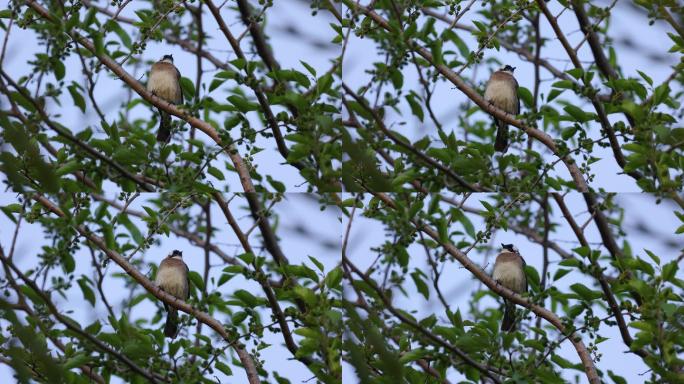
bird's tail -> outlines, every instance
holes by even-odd
[[[177,336],[178,330],[178,313],[176,309],[169,308],[167,319],[165,324],[164,331],[165,336],[173,339]]]
[[[508,124],[500,120],[496,120],[497,132],[494,147],[496,151],[500,152],[505,153],[508,147]]]
[[[515,305],[513,302],[507,300],[505,303],[505,309],[503,319],[501,325],[501,330],[506,332],[510,332],[515,330],[515,316],[516,312]]]
[[[161,110],[160,111],[160,123],[158,132],[156,138],[158,142],[168,142],[170,138],[171,130],[171,116],[167,113]]]

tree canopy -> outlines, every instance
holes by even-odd
[[[313,0],[154,1],[15,0],[0,10],[0,166],[4,190],[0,197],[0,286],[0,373],[19,382],[221,382],[336,383],[673,382],[683,381],[681,235],[684,231],[684,109],[684,6],[668,0]],[[529,291],[517,294],[491,278],[492,264],[503,243],[515,243],[525,260]],[[181,301],[154,284],[160,261],[177,248],[189,268],[190,297]],[[514,66],[520,113],[508,114],[483,96],[490,75],[507,65]],[[172,55],[183,102],[173,103],[148,90],[150,68],[166,55]],[[162,329],[168,306],[179,309],[182,330],[176,339],[165,338]],[[500,332],[504,299],[517,304],[517,331]],[[496,119],[510,126],[508,151],[495,152]],[[170,141],[156,141],[159,123],[171,115]]]

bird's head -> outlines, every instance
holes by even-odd
[[[168,55],[164,55],[160,61],[165,62],[173,63],[173,56],[169,54]]]
[[[510,72],[512,74],[516,68],[509,65],[505,65],[501,70],[503,71]]]
[[[173,257],[178,257],[178,258],[182,259],[182,251],[177,250],[173,250],[169,255],[168,257],[172,258]]]
[[[519,254],[519,250],[512,244],[504,244],[502,243],[501,245],[503,249],[514,253]]]

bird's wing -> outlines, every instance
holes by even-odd
[[[189,287],[190,283],[189,278],[189,269],[187,265],[188,264],[183,263],[185,267],[186,273],[186,282],[185,297],[182,299],[187,300],[189,296]]]
[[[181,84],[181,75],[177,67],[173,66],[176,71],[176,75],[178,83],[178,85],[180,89],[180,100],[179,104],[182,104],[184,99]]]
[[[515,89],[516,93],[517,105],[516,115],[520,113],[520,98],[518,95],[518,90],[519,86],[517,81],[513,76],[513,79],[515,83]]]
[[[525,276],[525,280],[524,278],[525,283],[524,292],[527,292],[528,290],[528,284],[526,275],[524,269],[525,271],[526,264],[525,260],[521,255],[520,257],[522,261],[523,273]]]

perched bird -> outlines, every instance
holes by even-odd
[[[189,287],[188,278],[188,268],[182,259],[182,252],[178,250],[173,250],[160,264],[157,273],[155,282],[164,291],[182,300],[187,300]],[[164,303],[165,309],[168,313],[164,329],[164,335],[170,338],[176,338],[178,331],[178,313],[176,309]]]
[[[172,55],[164,55],[162,59],[152,65],[151,69],[148,76],[147,89],[153,94],[173,104],[182,104],[183,98],[180,82],[181,77],[178,69],[174,66]],[[157,136],[157,141],[162,142],[168,142],[170,135],[171,116],[159,108],[160,118],[160,124]]]
[[[501,69],[493,73],[486,86],[484,98],[492,104],[506,112],[515,115],[519,113],[520,107],[518,95],[518,84],[513,74],[515,68],[507,65]],[[494,146],[495,150],[500,152],[505,153],[508,147],[508,124],[502,121],[495,119],[495,123],[497,127],[497,133]]]
[[[527,281],[524,269],[526,265],[525,261],[516,247],[512,244],[502,244],[503,251],[497,257],[494,266],[492,275],[493,279],[507,288],[519,294],[526,292],[528,288]],[[504,315],[501,326],[501,330],[508,332],[515,330],[515,303],[509,301],[504,298],[505,308]]]

